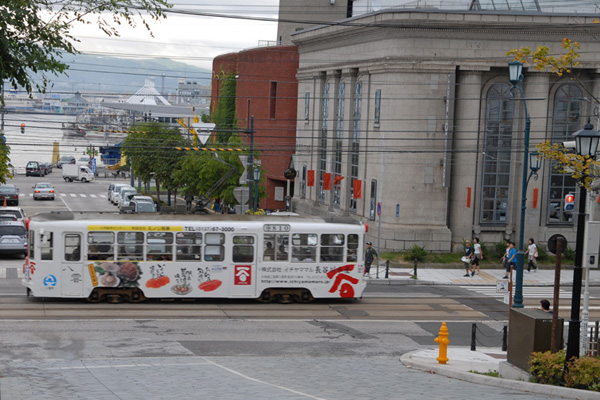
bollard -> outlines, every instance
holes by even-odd
[[[448,330],[445,322],[443,322],[438,337],[434,339],[435,343],[439,343],[439,356],[437,359],[440,364],[445,364],[449,360],[447,356],[447,348],[449,343],[448,336]]]
[[[507,351],[507,327],[506,324],[503,328],[502,346],[501,350],[503,351]]]
[[[416,258],[414,260],[414,277],[417,278],[417,266],[418,262]]]
[[[389,277],[389,271],[390,261],[388,260],[386,260],[386,264],[385,279],[388,279]]]
[[[476,351],[476,325],[474,322],[472,325],[471,342],[471,346],[470,350],[472,351]]]

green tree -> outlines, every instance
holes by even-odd
[[[121,153],[130,159],[133,173],[145,182],[155,179],[158,199],[160,201],[159,187],[161,184],[170,191],[176,192],[179,186],[172,178],[173,172],[179,168],[179,164],[182,158],[182,153],[176,148],[190,145],[189,141],[182,136],[178,128],[170,127],[166,123],[149,122],[136,125],[131,129],[136,133],[130,133],[123,142]]]
[[[10,163],[10,157],[9,159],[10,150],[9,146],[5,143],[5,138],[0,132],[0,183],[6,183],[6,177],[12,177],[11,168],[13,167]]]

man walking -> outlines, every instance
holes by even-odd
[[[377,253],[372,247],[372,242],[368,242],[366,243],[367,247],[365,255],[365,271],[364,275],[369,277],[370,269],[371,265],[374,260],[375,257],[379,255]]]

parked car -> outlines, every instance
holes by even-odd
[[[126,191],[131,190],[135,190],[136,189],[128,185],[126,186],[122,186],[118,188],[117,189],[114,193],[113,196],[113,202],[115,205],[119,205],[122,200],[122,194]]]
[[[55,200],[55,192],[54,188],[51,184],[46,182],[38,183],[33,187],[33,200],[48,199]]]
[[[22,208],[18,207],[6,206],[8,207],[0,207],[0,215],[3,214],[7,214],[12,215],[16,217],[18,222],[25,224],[26,214],[24,210]]]
[[[128,184],[122,183],[112,184],[112,189],[109,193],[109,201],[114,204],[116,204],[117,200],[115,197],[119,189],[123,187],[132,187]]]
[[[19,193],[17,188],[13,185],[2,185],[0,188],[0,206],[6,202],[6,206],[11,205],[17,206],[19,203]]]
[[[26,176],[37,176],[42,177],[45,175],[44,170],[39,162],[35,161],[29,161],[26,166]]]
[[[0,253],[7,254],[21,254],[25,257],[27,254],[27,231],[22,223],[15,221],[0,221]]]
[[[76,163],[77,165],[86,166],[90,167],[90,163],[91,159],[90,156],[86,155],[84,155],[78,159]]]
[[[136,189],[131,189],[127,190],[123,190],[121,194],[121,196],[117,205],[118,205],[119,209],[123,209],[123,207],[128,207],[131,199],[134,196],[138,196],[141,194],[136,191]]]
[[[133,211],[137,213],[154,213],[157,211],[156,206],[153,202],[149,202],[145,200],[133,199],[135,200],[130,201],[130,207],[133,207]]]
[[[52,172],[53,168],[53,164],[50,162],[46,163],[42,163],[41,166],[44,170],[45,175],[46,175]]]
[[[56,167],[60,169],[65,164],[76,164],[76,158],[73,156],[64,156],[60,158],[60,160],[56,163]]]
[[[0,222],[3,221],[17,221],[17,217],[11,214],[0,214]]]

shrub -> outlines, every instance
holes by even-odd
[[[503,241],[495,244],[494,243],[493,252],[493,258],[498,261],[501,257],[505,255],[506,251],[507,242]]]
[[[592,390],[596,391],[600,391],[600,359],[591,357],[581,357],[568,363],[568,370],[565,374],[565,386],[573,388]]]
[[[575,259],[575,250],[571,249],[572,248],[568,248],[564,251],[563,256],[565,260],[573,262]]]
[[[548,254],[546,250],[542,247],[538,246],[537,248],[538,252],[538,256],[537,260],[540,261],[544,261],[548,259]]]
[[[544,352],[536,352],[532,353],[529,363],[530,367],[529,371],[532,376],[532,381],[538,383],[556,385],[560,385],[565,361],[565,351],[563,350],[556,353],[551,353],[550,351]]]
[[[417,245],[413,245],[404,256],[404,260],[407,261],[411,261],[416,259],[418,261],[424,261],[425,258],[427,254],[427,252],[424,247],[422,247]]]

